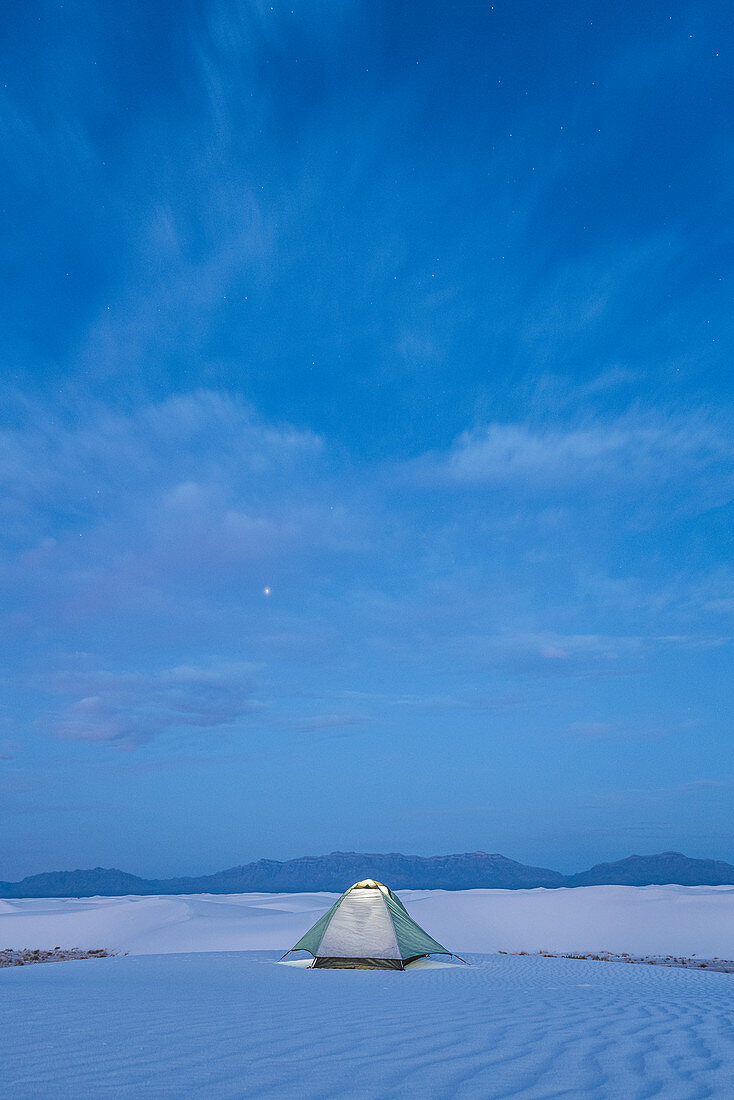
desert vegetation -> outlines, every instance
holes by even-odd
[[[58,946],[53,949],[0,949],[0,968],[28,965],[40,963],[108,957],[117,954],[102,948],[90,949],[73,948],[65,949]]]
[[[498,954],[533,955],[550,958],[563,958],[592,961],[616,962],[697,969],[703,969],[726,973],[734,973],[734,960],[722,959],[717,957],[701,959],[694,956],[688,957],[684,956],[666,955],[655,956],[649,955],[637,955],[626,953],[599,952],[589,953],[556,953],[545,950],[534,952],[525,951],[513,952],[499,950]]]

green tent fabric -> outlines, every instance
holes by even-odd
[[[305,951],[314,957],[313,966],[317,968],[404,969],[412,961],[431,954],[452,954],[424,931],[409,915],[399,898],[384,884],[368,878],[349,888],[338,900],[287,953]]]
[[[318,949],[326,929],[340,902],[337,902],[312,926],[291,950],[292,953],[301,950],[308,952],[316,957]]]
[[[386,896],[385,901],[390,910],[395,931],[402,958],[405,960],[429,954],[452,954],[424,931],[409,915],[401,903],[396,904],[393,898]]]

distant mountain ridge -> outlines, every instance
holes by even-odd
[[[601,863],[584,872],[566,877],[568,886],[606,885],[610,884],[640,886],[672,883],[689,886],[704,885],[734,885],[734,866],[726,862],[707,859],[693,859],[674,852],[667,852],[646,857],[634,855],[613,863]]]
[[[576,887],[599,885],[626,885],[641,886],[672,883],[682,885],[734,885],[734,865],[721,861],[694,859],[673,851],[644,857],[635,855],[613,863],[601,863],[584,872],[568,876],[549,869],[524,865],[501,855],[479,852],[430,857],[406,856],[398,853],[370,854],[335,852],[328,855],[281,861],[264,859],[206,876],[148,880],[116,869],[96,869],[45,873],[24,878],[19,883],[0,882],[0,898],[71,897],[209,893],[216,894],[259,892],[274,893],[323,892],[339,893],[361,878],[370,877],[386,882],[394,889],[431,889],[460,890],[481,888],[518,889]]]

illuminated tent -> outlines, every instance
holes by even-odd
[[[305,951],[314,957],[313,968],[390,969],[404,970],[406,966],[417,959],[432,954],[451,955],[449,951],[426,933],[409,915],[399,898],[386,885],[367,878],[350,887],[338,900],[288,952]]]

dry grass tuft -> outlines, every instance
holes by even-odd
[[[58,946],[51,950],[31,949],[14,949],[10,948],[0,949],[0,968],[28,965],[40,963],[96,958],[111,957],[118,954],[102,948],[94,949],[83,949],[77,948],[63,949]]]

